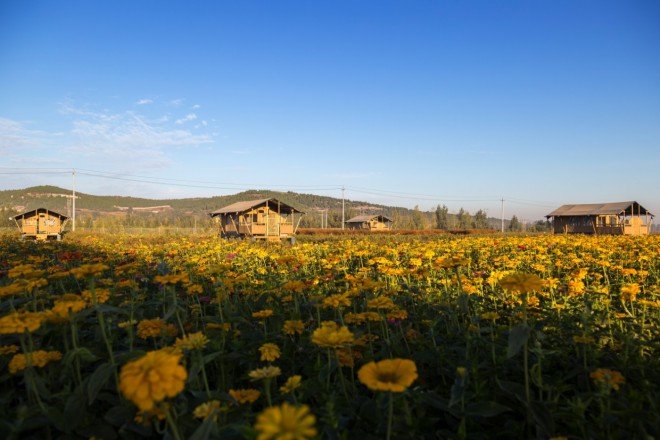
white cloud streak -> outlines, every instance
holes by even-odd
[[[28,129],[23,122],[22,122],[0,117],[0,151],[6,152],[26,147],[38,147],[41,139],[49,134],[42,131]]]
[[[144,105],[153,103],[153,100],[151,99],[141,99],[136,102],[136,105]]]
[[[180,125],[186,122],[192,121],[196,119],[197,119],[197,115],[194,113],[190,113],[183,118],[179,119],[176,120],[176,124],[178,124]]]
[[[196,133],[186,129],[173,127],[168,118],[161,118],[157,120],[150,120],[139,113],[131,111],[117,113],[82,110],[68,103],[63,106],[64,113],[73,116],[71,134],[74,140],[73,146],[70,151],[95,162],[118,163],[135,169],[140,167],[159,168],[175,162],[170,155],[170,149],[188,146],[192,147],[214,142],[210,134]],[[198,118],[193,114],[188,114],[179,124]]]

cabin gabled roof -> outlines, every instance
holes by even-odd
[[[654,216],[635,201],[627,201],[623,202],[617,202],[590,204],[573,204],[563,205],[545,216],[547,218],[554,217],[577,216],[612,215],[620,215],[618,214],[630,215],[637,214]]]
[[[14,217],[14,220],[17,221],[25,218],[29,218],[37,215],[43,213],[49,214],[53,216],[57,217],[61,220],[65,220],[69,218],[52,210],[44,208],[37,208],[37,209],[20,214]]]
[[[393,221],[389,218],[383,215],[360,215],[352,218],[346,221],[346,223],[362,223],[367,222],[375,218],[378,218],[378,221],[385,222],[391,222]]]
[[[299,213],[303,213],[303,212],[289,205],[272,198],[268,199],[262,199],[247,201],[240,201],[211,212],[210,215],[211,217],[224,214],[233,214],[242,213],[267,204],[271,210],[275,210],[282,209]]]

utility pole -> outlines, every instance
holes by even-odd
[[[502,197],[501,202],[501,233],[504,233],[504,200]]]
[[[344,191],[345,189],[342,185],[342,231],[345,227],[345,204]]]
[[[76,198],[75,181],[75,177],[76,173],[74,168],[72,172],[73,185],[72,188],[72,231],[75,231],[76,221]]]

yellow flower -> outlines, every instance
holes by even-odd
[[[179,364],[180,356],[162,351],[151,351],[144,356],[128,363],[123,366],[120,373],[120,382],[119,387],[123,395],[134,403],[141,411],[150,411],[156,403],[168,397],[173,397],[184,390],[187,373],[184,367]]]
[[[272,343],[265,343],[258,349],[261,353],[261,361],[273,362],[279,358],[281,354],[281,352],[279,348],[276,344]]]
[[[443,268],[445,269],[468,265],[470,261],[469,259],[454,256],[452,257],[439,258],[434,261],[434,265],[438,268]]]
[[[182,338],[177,338],[175,343],[175,347],[180,350],[186,350],[190,351],[195,350],[202,350],[209,342],[208,338],[201,332],[197,332],[186,335]]]
[[[571,296],[577,296],[583,293],[584,293],[585,286],[583,282],[578,280],[569,280],[567,285],[568,289],[568,295]]]
[[[367,301],[367,308],[372,309],[380,309],[391,310],[397,308],[391,298],[382,296],[371,300]]]
[[[398,320],[396,321],[404,320],[408,318],[408,313],[406,310],[396,309],[391,311],[386,315],[386,316],[388,320]]]
[[[519,293],[525,293],[542,290],[543,282],[537,275],[518,272],[504,276],[500,281],[500,284],[504,289],[512,292],[515,291]]]
[[[0,355],[4,355],[17,353],[19,351],[19,347],[16,345],[2,345],[4,346],[0,346]]]
[[[109,300],[110,296],[110,292],[108,289],[100,288],[96,288],[93,293],[91,290],[84,290],[82,293],[82,298],[85,299],[88,303],[92,304],[96,303],[103,304]]]
[[[51,311],[55,314],[61,317],[69,317],[69,310],[72,315],[79,312],[87,307],[87,303],[79,296],[74,294],[64,294],[59,298],[54,301],[54,305]]]
[[[338,327],[336,323],[331,321],[324,321],[321,326],[314,331],[312,337],[312,342],[322,347],[334,348],[338,348],[349,345],[353,342],[353,335],[346,326]]]
[[[166,322],[160,318],[151,319],[143,320],[138,323],[137,329],[137,333],[140,338],[145,339],[151,337],[157,337],[162,335],[166,327]]]
[[[334,308],[336,309],[344,307],[348,307],[351,305],[351,301],[347,293],[343,293],[341,294],[335,294],[328,297],[323,300],[323,306],[326,308]]]
[[[198,294],[202,294],[204,291],[203,286],[202,286],[198,284],[192,284],[186,288],[187,293],[190,295]]]
[[[283,386],[280,387],[280,391],[284,394],[287,394],[298,388],[300,386],[302,377],[299,375],[294,375],[290,377],[289,377]]]
[[[414,361],[406,359],[386,359],[378,362],[371,362],[362,366],[358,372],[358,379],[369,388],[373,390],[397,392],[404,392],[418,377],[417,368]]]
[[[273,311],[269,309],[264,309],[266,310],[263,310],[252,313],[252,317],[259,319],[264,319],[268,317],[273,315]]]
[[[24,311],[19,311],[0,318],[0,334],[24,333],[25,331],[32,332],[37,330],[41,325],[45,317],[44,314],[37,312],[36,313]]]
[[[124,329],[134,326],[137,322],[136,320],[129,320],[125,321],[122,321],[117,324],[118,327]]]
[[[62,359],[62,354],[58,351],[51,351],[37,350],[26,354],[15,354],[9,363],[8,369],[11,374],[14,374],[25,369],[29,360],[33,367],[43,367],[50,362]]]
[[[161,420],[165,420],[167,415],[165,411],[158,407],[154,406],[151,410],[147,411],[142,411],[138,412],[134,418],[134,421],[146,427],[150,426],[154,418]],[[163,404],[162,407],[169,407],[169,405]]]
[[[217,400],[211,400],[196,407],[193,413],[194,417],[201,419],[206,419],[212,417],[213,421],[217,421],[220,412],[224,412],[228,410],[228,406],[222,406],[221,402]]]
[[[625,378],[619,371],[599,368],[590,374],[590,376],[593,380],[596,385],[601,385],[605,387],[614,389],[614,390],[618,391],[621,385],[625,383]]]
[[[302,334],[304,330],[304,325],[303,321],[299,320],[285,320],[283,327],[283,333],[290,335],[298,334]]]
[[[34,279],[39,278],[46,272],[43,270],[35,269],[31,264],[22,265],[16,266],[10,269],[7,273],[9,278],[21,278]]]
[[[640,286],[636,283],[632,283],[626,285],[621,288],[621,300],[624,301],[626,300],[633,301],[635,300],[637,295],[640,291]]]
[[[231,330],[231,324],[229,323],[207,323],[206,326],[207,329],[217,329],[222,330],[227,332]]]
[[[595,341],[594,337],[590,336],[586,336],[576,335],[577,336],[573,336],[573,342],[577,344],[593,344],[596,342]]]
[[[180,282],[189,282],[189,275],[186,273],[179,273],[181,274],[176,274],[158,275],[154,277],[154,283],[163,284],[176,284]]]
[[[282,370],[278,367],[272,366],[262,368],[256,369],[248,373],[248,374],[252,381],[262,380],[267,379],[271,379],[280,375]]]
[[[335,351],[340,367],[346,367],[353,368],[355,364],[355,360],[362,359],[362,353],[358,350],[354,348],[351,349],[347,348],[340,348]]]
[[[296,407],[284,401],[280,406],[267,408],[261,413],[257,417],[254,427],[258,433],[257,440],[307,440],[317,435],[317,429],[315,428],[316,418],[311,412],[307,405]]]
[[[305,288],[305,283],[301,281],[297,280],[298,281],[289,281],[285,283],[282,287],[285,291],[289,292],[293,292],[302,293]]]
[[[383,320],[383,317],[379,313],[375,312],[364,312],[362,313],[347,313],[344,319],[345,322],[351,324],[361,324],[367,321],[374,322],[378,322]]]
[[[499,319],[499,314],[496,312],[486,312],[482,314],[481,313],[481,318],[485,320],[490,320],[494,321],[498,319]]]
[[[106,264],[100,263],[93,263],[80,266],[81,267],[71,269],[70,271],[76,278],[80,279],[97,275],[110,268]]]
[[[232,389],[228,392],[236,402],[240,404],[252,403],[256,401],[261,395],[260,391],[253,389],[238,389],[236,390]]]
[[[4,297],[22,293],[26,290],[26,285],[22,279],[20,279],[9,285],[0,287],[0,298],[4,298]]]

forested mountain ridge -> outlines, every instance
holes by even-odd
[[[173,209],[188,211],[197,210],[212,211],[239,201],[272,198],[276,198],[281,201],[303,211],[314,209],[341,209],[342,199],[312,194],[304,194],[292,192],[280,192],[269,190],[248,190],[236,194],[198,198],[160,199],[150,199],[126,196],[99,196],[76,192],[76,209],[111,211],[121,211],[127,208],[137,208],[169,206]],[[53,186],[36,186],[19,190],[10,190],[0,191],[0,207],[17,211],[24,211],[42,207],[55,210],[66,211],[72,191]],[[392,209],[405,209],[372,204],[365,202],[345,200],[346,208],[370,211],[382,211]]]
[[[148,227],[163,226],[175,226],[186,227],[205,223],[209,221],[208,213],[239,201],[275,198],[304,212],[300,227],[342,227],[342,205],[344,205],[344,220],[363,214],[383,214],[392,219],[395,228],[400,229],[500,228],[502,219],[487,218],[482,210],[473,215],[462,209],[456,214],[449,213],[446,206],[439,207],[434,211],[427,211],[375,204],[320,195],[266,190],[247,190],[236,194],[208,197],[169,199],[152,199],[122,196],[100,196],[76,192],[76,220],[82,225],[115,225]],[[0,191],[0,209],[5,214],[5,218],[38,208],[46,208],[70,216],[72,212],[72,194],[70,190],[54,186],[36,186],[23,189]],[[505,219],[505,228],[510,224]]]

